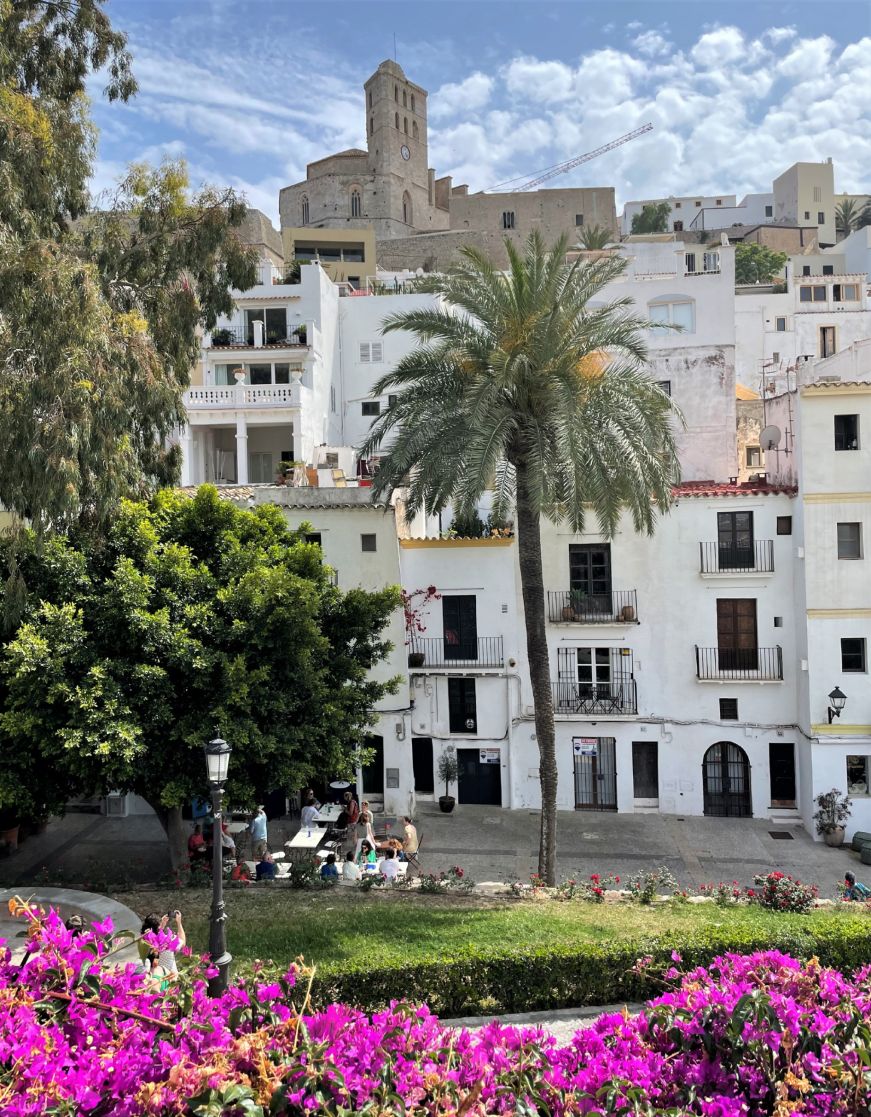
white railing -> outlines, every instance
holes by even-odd
[[[184,404],[186,408],[201,409],[237,409],[241,407],[277,407],[288,408],[297,406],[294,402],[293,385],[244,385],[240,386],[205,386],[192,388],[184,393]]]

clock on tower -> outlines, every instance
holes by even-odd
[[[410,158],[410,150],[407,145],[403,144],[400,150],[401,155],[404,160],[408,161]]]

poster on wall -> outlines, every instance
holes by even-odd
[[[597,756],[598,748],[598,738],[591,738],[575,737],[572,739],[573,745],[573,752],[575,756]]]
[[[483,748],[479,750],[479,759],[481,764],[493,764],[498,765],[500,762],[500,750],[497,748]]]

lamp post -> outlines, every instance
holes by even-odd
[[[835,686],[828,696],[830,703],[828,710],[828,723],[832,724],[834,718],[839,717],[846,703],[847,699],[846,695],[841,691],[839,687]]]
[[[229,968],[232,959],[227,950],[225,925],[227,916],[225,911],[223,891],[222,838],[222,805],[231,749],[227,742],[218,735],[204,746],[212,802],[213,822],[213,883],[210,922],[209,950],[212,966],[217,967],[218,974],[209,980],[208,987],[210,997],[220,997],[227,988]]]

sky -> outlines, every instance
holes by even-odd
[[[678,194],[737,194],[770,190],[772,179],[794,162],[834,159],[836,191],[871,192],[871,4],[868,0],[768,2],[541,0],[356,0],[108,0],[106,9],[115,27],[127,33],[140,93],[127,105],[109,104],[92,88],[100,141],[92,185],[95,193],[111,187],[131,161],[186,158],[193,182],[234,186],[277,223],[279,188],[304,179],[306,163],[347,147],[366,147],[362,84],[384,58],[395,57],[410,80],[429,91],[429,165],[476,191],[535,172],[605,144],[649,121],[654,130],[554,180],[552,186],[615,186],[619,213],[624,201]]]

